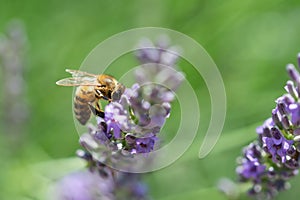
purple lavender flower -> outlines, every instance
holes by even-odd
[[[184,78],[183,73],[176,70],[176,63],[179,57],[177,53],[181,50],[175,46],[170,46],[167,39],[163,38],[154,45],[151,41],[145,39],[140,42],[139,49],[136,54],[138,59],[142,65],[135,71],[136,79],[138,84],[142,86],[147,85],[145,86],[150,88],[147,93],[152,99],[157,98],[157,100],[161,99],[169,102],[173,100],[173,95],[170,90],[175,91],[180,85]]]
[[[259,179],[260,177],[264,172],[266,168],[266,166],[256,161],[253,162],[248,160],[243,163],[241,171],[240,172],[239,168],[237,172],[242,176],[247,179]]]
[[[112,149],[114,155],[117,151],[122,152],[126,151],[131,153],[132,155],[140,153],[149,153],[154,150],[155,144],[158,139],[156,135],[159,133],[166,120],[170,115],[170,111],[171,107],[170,103],[174,98],[174,94],[173,90],[177,89],[184,77],[181,72],[176,71],[175,61],[179,58],[175,53],[175,48],[170,46],[166,43],[159,43],[155,45],[153,44],[151,49],[142,45],[143,48],[137,51],[137,56],[142,64],[149,63],[144,65],[136,71],[136,77],[137,83],[130,88],[126,88],[119,101],[112,102],[105,107],[105,119],[98,119],[98,130],[94,130],[94,134],[90,129],[89,133],[95,141],[96,145],[86,145],[93,146],[93,150],[100,149],[102,144],[110,147],[107,149]],[[167,68],[163,65],[168,65]]]
[[[140,174],[131,173],[127,173],[115,170],[109,167],[102,163],[91,154],[88,151],[78,150],[77,153],[78,156],[83,159],[87,162],[89,171],[78,172],[65,177],[58,183],[60,196],[65,197],[58,200],[68,200],[73,198],[75,200],[87,200],[102,199],[113,200],[124,199],[141,200],[145,200],[149,199],[147,186],[142,182]],[[73,188],[69,189],[67,188],[72,187],[72,182],[74,182]],[[99,180],[102,183],[98,183]],[[74,189],[77,192],[73,192]],[[96,183],[93,181],[97,181]]]
[[[272,111],[272,117],[266,120],[263,125],[256,129],[258,136],[258,143],[251,144],[244,150],[244,154],[242,160],[237,168],[237,172],[241,179],[241,181],[252,182],[253,186],[249,190],[249,194],[259,199],[270,199],[276,196],[278,192],[289,188],[289,184],[287,181],[298,173],[299,166],[300,134],[300,77],[299,73],[292,64],[287,66],[287,70],[291,80],[287,82],[285,88],[288,93],[283,95],[276,100],[276,106]],[[298,61],[300,62],[300,57],[298,57]]]
[[[285,190],[289,188],[287,180],[296,175],[298,171],[295,167],[291,169],[288,165],[289,163],[294,164],[292,159],[286,161],[286,165],[278,165],[277,166],[278,162],[273,163],[272,160],[268,159],[268,154],[260,147],[258,143],[252,143],[244,149],[244,155],[239,164],[241,164],[237,167],[236,171],[240,178],[240,182],[250,182],[254,185],[248,190],[248,194],[258,199],[271,199],[276,196],[279,191]],[[274,163],[276,167],[273,167]]]
[[[156,136],[152,136],[152,137],[141,138],[137,138],[135,142],[136,148],[136,152],[139,153],[147,153],[151,152],[154,148],[155,141],[157,140]]]
[[[117,177],[116,186],[120,192],[119,191],[119,196],[117,196],[117,199],[123,199],[140,200],[144,200],[151,199],[147,196],[148,190],[148,189],[146,185],[141,182],[141,178],[138,174],[128,173],[119,173]]]
[[[170,46],[169,44],[169,40],[166,36],[162,36],[162,37],[158,39],[157,43],[154,44],[152,41],[146,38],[142,39],[138,46],[139,46],[140,49],[136,52],[136,56],[139,61],[144,64],[147,63],[154,63],[166,65],[171,66],[175,65],[178,59],[178,53],[180,50],[180,48],[176,46]]]
[[[275,125],[272,119],[273,118],[268,118],[264,123],[262,126],[257,127],[256,131],[257,133],[258,134],[264,136],[270,136],[270,128],[274,126]]]
[[[54,195],[56,195],[54,199],[57,200],[93,200],[98,199],[115,200],[113,192],[114,186],[113,178],[111,174],[104,178],[97,173],[86,170],[85,171],[81,171],[70,174],[66,176],[59,181],[56,186]]]
[[[132,86],[134,87],[126,89],[126,90],[119,102],[113,102],[107,105],[105,109],[105,119],[98,118],[98,127],[94,127],[90,125],[89,132],[81,137],[81,144],[89,150],[94,151],[105,148],[105,147],[113,152],[125,150],[132,154],[143,153],[150,153],[154,148],[154,144],[158,139],[156,135],[164,124],[167,117],[169,117],[170,109],[170,105],[168,101],[160,104],[153,104],[147,101],[143,97],[143,89],[137,85]],[[134,142],[130,141],[134,139]]]
[[[270,154],[274,163],[279,163],[277,162],[285,163],[287,159],[288,153],[288,149],[289,151],[292,147],[292,144],[295,142],[292,140],[287,140],[278,132],[277,132],[275,137],[270,138],[268,137],[263,137],[263,147],[266,152]]]
[[[237,168],[237,172],[241,177],[243,179],[252,179],[256,181],[260,179],[263,174],[264,172],[265,174],[266,166],[260,162],[262,157],[260,148],[257,144],[251,143],[249,146],[244,149],[244,158],[242,161],[242,165]]]
[[[155,129],[162,127],[165,122],[165,119],[169,116],[170,110],[170,105],[168,101],[163,101],[162,99],[158,100],[154,97],[153,99],[145,94],[145,88],[141,87],[136,83],[132,88],[128,88],[125,92],[124,96],[127,99],[131,106],[133,114],[137,120],[135,125],[132,125],[132,129],[131,131],[136,133],[141,132],[154,132],[156,133]],[[151,91],[155,90],[157,89],[153,87]]]
[[[120,139],[122,138],[121,131],[127,131],[129,130],[131,125],[130,122],[128,111],[126,110],[122,104],[116,102],[112,102],[105,107],[105,122],[107,125],[107,133],[108,133],[112,130],[113,130],[113,134],[116,139]]]
[[[88,165],[88,170],[81,171],[70,174],[64,177],[56,183],[55,191],[54,191],[56,195],[54,199],[57,200],[94,200],[98,199],[109,200],[128,199],[137,200],[145,200],[149,199],[148,194],[148,189],[146,185],[142,183],[141,178],[139,174],[126,173],[114,170],[106,166],[93,157],[93,155],[87,152],[78,149],[77,155],[87,161]]]
[[[24,133],[23,129],[26,125],[29,119],[29,108],[26,102],[27,94],[27,83],[24,78],[24,72],[26,68],[25,63],[27,50],[28,48],[27,36],[23,22],[18,20],[11,20],[7,25],[6,30],[2,33],[0,33],[0,58],[1,82],[1,99],[0,106],[1,112],[6,114],[0,115],[1,120],[5,126],[3,126],[3,133],[6,133],[9,137],[13,136],[17,143],[22,141],[20,134]]]

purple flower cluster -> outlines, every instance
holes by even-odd
[[[251,179],[254,181],[259,181],[259,177],[263,174],[266,169],[266,164],[265,166],[262,162],[262,155],[260,147],[256,144],[255,143],[251,143],[249,146],[245,147],[243,152],[244,154],[244,156],[241,162],[243,164],[237,168],[237,173],[241,175],[242,178],[247,179]]]
[[[79,139],[83,147],[92,152],[96,152],[100,156],[102,161],[109,159],[109,150],[112,154],[121,156],[125,155],[146,154],[154,150],[158,139],[157,135],[165,123],[170,114],[171,107],[170,102],[174,100],[174,92],[179,86],[184,79],[184,75],[176,70],[175,64],[178,58],[174,47],[169,47],[165,42],[161,42],[156,45],[148,41],[147,46],[142,42],[137,53],[137,57],[141,65],[135,72],[136,83],[130,88],[126,88],[119,101],[114,101],[105,106],[104,118],[97,118],[97,126],[89,125],[89,131]]]
[[[148,199],[146,186],[140,181],[140,174],[122,172],[112,169],[121,165],[126,170],[131,167],[139,165],[133,158],[139,154],[144,154],[145,159],[149,153],[154,150],[159,139],[158,135],[166,120],[170,116],[171,104],[175,96],[173,92],[177,89],[184,78],[183,74],[177,71],[175,64],[178,58],[174,47],[169,47],[166,42],[161,41],[156,45],[151,43],[151,50],[142,42],[136,55],[141,65],[135,72],[136,83],[130,88],[126,88],[118,101],[111,102],[105,106],[103,118],[96,117],[97,125],[87,124],[88,132],[84,134],[80,137],[80,143],[84,150],[79,150],[77,154],[87,162],[90,171],[73,175],[62,182],[62,188],[72,187],[70,181],[77,183],[77,178],[82,179],[83,183],[73,186],[77,193],[81,191],[85,197],[77,198],[70,194],[64,190],[62,192],[63,200],[73,199],[76,200],[89,200],[90,195],[97,199],[126,199],[141,200]],[[99,183],[94,183],[94,179],[98,180],[103,179],[109,183],[109,187],[102,187]],[[144,161],[146,165],[150,160]],[[110,167],[103,165],[109,163]],[[89,178],[92,173],[91,179]]]
[[[299,73],[291,63],[286,68],[291,79],[287,83],[285,87],[287,93],[280,97],[276,101],[276,106],[272,111],[272,116],[265,121],[263,125],[257,128],[258,141],[252,143],[244,149],[244,154],[239,163],[241,165],[236,168],[241,181],[247,182],[249,181],[253,183],[252,187],[249,191],[250,195],[254,196],[258,199],[271,199],[280,191],[285,190],[289,188],[289,184],[287,181],[298,173],[299,167],[300,143],[300,77]],[[300,67],[300,54],[298,60]]]

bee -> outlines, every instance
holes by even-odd
[[[125,86],[117,81],[114,77],[109,75],[103,74],[97,75],[77,70],[66,69],[66,72],[70,73],[73,77],[62,79],[56,82],[57,85],[64,86],[77,86],[74,99],[74,111],[76,119],[84,126],[90,118],[91,114],[92,113],[103,118],[104,118],[104,113],[99,104],[100,98],[109,102],[116,101],[120,99],[125,90]]]

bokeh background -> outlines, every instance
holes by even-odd
[[[0,76],[1,85],[0,90],[0,156],[0,199],[43,199],[49,185],[58,178],[68,173],[82,168],[84,164],[78,159],[74,158],[75,152],[79,147],[78,136],[74,124],[72,110],[72,88],[62,88],[55,85],[56,80],[66,76],[65,68],[78,68],[89,52],[99,43],[112,35],[132,28],[150,26],[164,27],[179,31],[193,38],[205,48],[217,65],[222,75],[227,93],[227,117],[221,137],[211,154],[201,161],[198,157],[198,151],[210,118],[210,108],[209,93],[200,75],[195,74],[193,68],[184,61],[180,61],[179,66],[186,74],[198,96],[201,113],[200,130],[191,147],[177,162],[164,169],[145,175],[145,180],[149,186],[149,191],[153,199],[167,200],[212,198],[217,199],[228,199],[215,188],[220,177],[227,177],[235,181],[236,157],[240,155],[242,147],[257,137],[254,129],[270,116],[271,110],[275,105],[274,100],[285,92],[283,88],[288,78],[285,69],[286,63],[296,63],[296,56],[300,49],[300,2],[296,0],[285,1],[277,0],[254,1],[250,0],[241,1],[235,0],[206,0],[196,1],[164,0],[98,1],[56,0],[46,1],[30,0],[26,1],[8,0],[0,0],[0,25],[1,41],[7,40],[7,32],[13,24],[21,24],[26,35],[20,42],[20,73],[10,72],[2,56]],[[292,189],[279,195],[278,199],[291,198],[299,196],[300,177],[295,177],[292,182]],[[128,55],[113,64],[111,73],[118,72],[118,67],[136,65],[135,57]],[[18,92],[9,94],[6,82],[14,79],[16,73],[23,79],[13,89]],[[173,138],[172,123],[167,123],[166,127],[167,133],[165,139]],[[180,114],[180,109],[175,105],[171,118],[177,119]],[[9,109],[17,103],[16,109]]]

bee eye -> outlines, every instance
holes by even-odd
[[[112,93],[112,99],[115,100],[119,100],[121,97],[121,92],[119,91],[114,91],[116,92]]]

